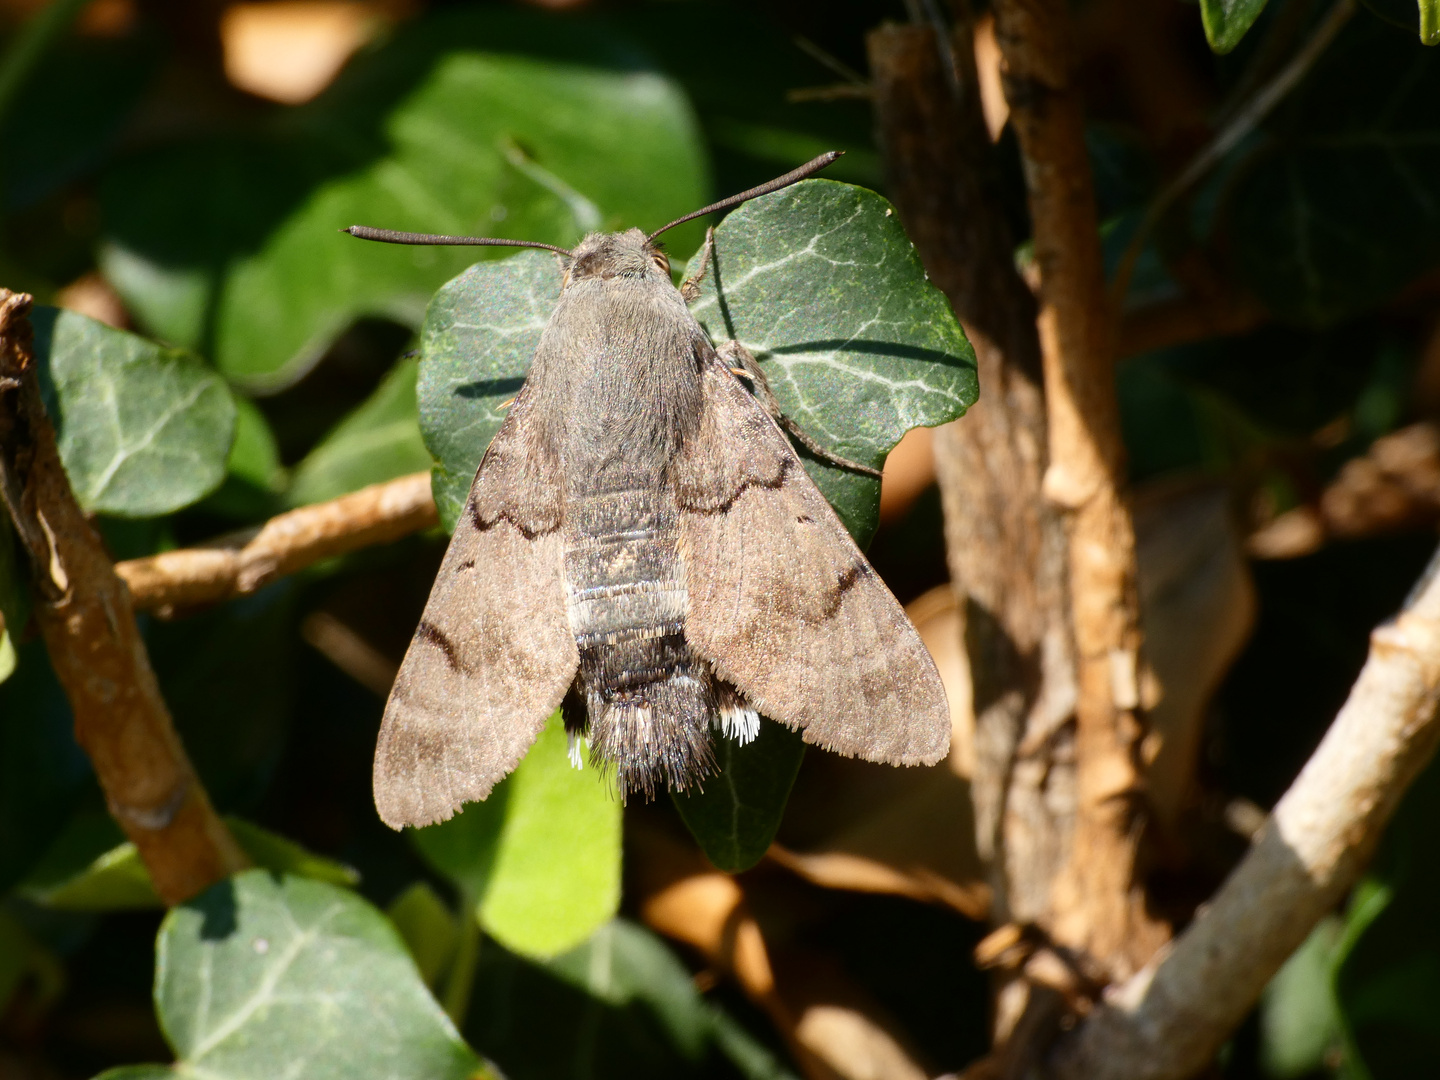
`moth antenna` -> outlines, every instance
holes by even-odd
[[[531,248],[551,251],[569,258],[574,257],[570,250],[553,245],[537,242],[508,239],[458,236],[405,232],[356,225],[340,230],[361,239],[394,244],[438,246],[501,246]]]
[[[733,207],[749,200],[781,189],[807,178],[831,164],[842,155],[842,151],[828,151],[797,168],[771,181],[699,209],[672,221],[647,237],[647,242],[652,242],[659,235],[674,227],[699,217]]]

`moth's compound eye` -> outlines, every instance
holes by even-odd
[[[670,262],[667,255],[661,251],[657,251],[652,254],[652,260],[655,266],[664,274],[668,276],[671,272]]]

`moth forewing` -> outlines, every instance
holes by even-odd
[[[374,763],[374,795],[381,818],[393,827],[421,826],[450,818],[465,802],[480,800],[517,765],[575,678],[579,656],[566,616],[562,585],[561,488],[557,461],[547,453],[531,408],[531,395],[522,390],[487,452],[386,705]]]
[[[687,635],[698,651],[762,713],[800,730],[806,741],[842,754],[895,764],[935,764],[949,752],[950,718],[943,683],[916,631],[804,470],[794,450],[767,413],[722,362],[713,360],[704,371],[705,415],[696,438],[677,459],[675,472],[687,561],[689,600]]]

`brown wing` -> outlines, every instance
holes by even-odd
[[[531,395],[522,390],[487,452],[390,695],[382,723],[374,765],[374,795],[380,817],[392,827],[421,826],[449,818],[465,802],[481,800],[516,766],[570,686],[578,666],[577,648],[567,620],[562,581],[561,512],[562,489],[558,463],[537,436],[536,419],[528,410]]]
[[[944,690],[932,660],[900,606],[882,583],[810,479],[784,436],[737,379],[718,362],[709,362],[703,374],[705,409],[700,428],[673,464],[672,478],[681,510],[689,601],[685,630],[690,643],[746,695],[759,711],[802,731],[805,740],[845,755],[897,764],[934,764],[949,751],[950,719]]]

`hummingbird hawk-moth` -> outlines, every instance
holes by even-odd
[[[796,182],[835,160],[831,152],[765,185],[690,214],[647,236],[641,229],[587,235],[573,250],[519,241],[400,233],[355,226],[352,235],[395,243],[524,245],[555,251],[561,258],[560,294],[527,376],[484,457],[385,709],[374,765],[374,795],[381,818],[395,828],[446,820],[466,802],[482,800],[517,764],[558,706],[572,735],[587,737],[592,761],[613,771],[622,795],[698,785],[713,768],[712,739],[754,737],[761,713],[800,731],[805,741],[838,753],[893,764],[934,764],[949,750],[950,718],[941,679],[915,630],[809,477],[764,397],[763,376],[739,347],[717,350],[687,307],[693,283],[676,288],[657,236],[673,226]]]

